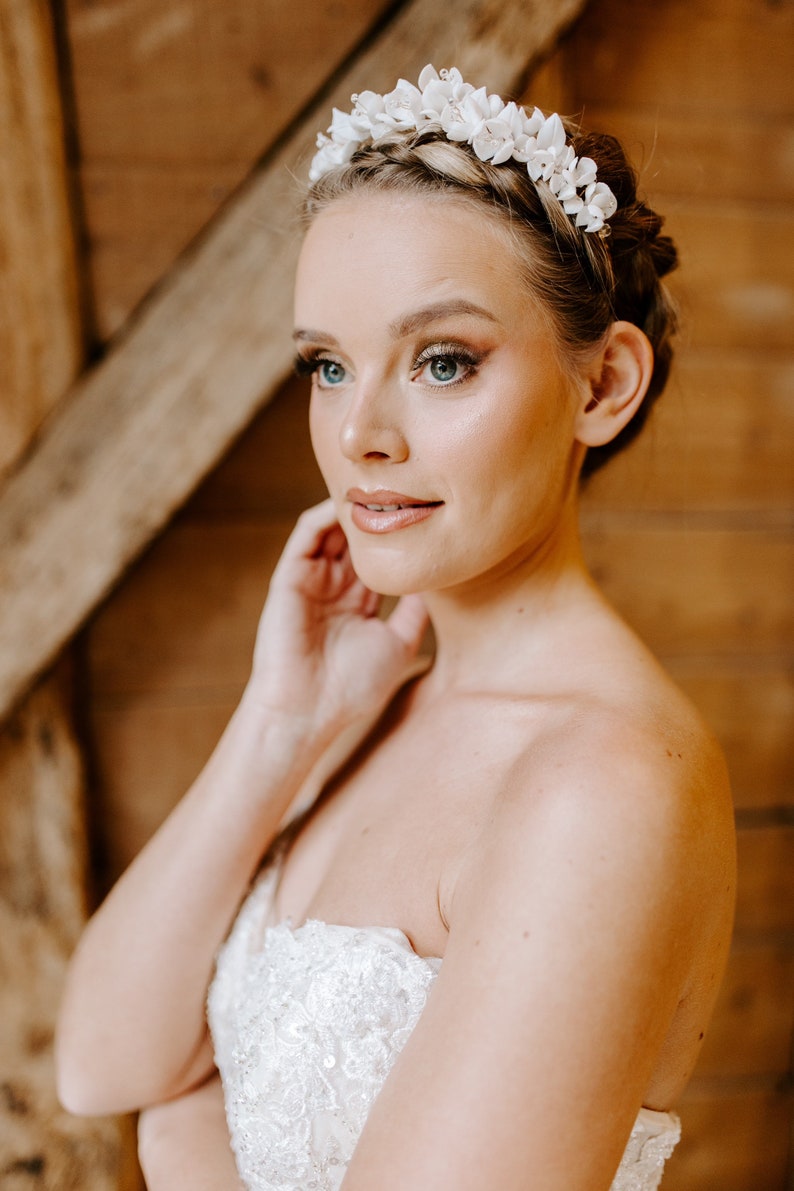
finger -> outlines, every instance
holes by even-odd
[[[410,594],[401,597],[388,619],[387,623],[392,632],[403,642],[410,653],[417,653],[429,621],[429,617],[422,597],[418,594]]]
[[[291,563],[303,559],[312,559],[322,554],[322,544],[327,534],[339,525],[333,500],[329,499],[301,513],[284,547],[279,564],[287,566]]]
[[[378,593],[366,587],[362,584],[363,592],[362,609],[363,615],[369,618],[377,616],[382,602],[382,596]]]
[[[338,561],[347,557],[349,552],[347,540],[341,527],[337,522],[325,531],[319,539],[313,557],[317,558],[324,557]]]
[[[290,544],[298,548],[299,552],[308,557],[312,557],[329,532],[335,529],[339,525],[334,503],[330,498],[303,511],[300,515],[290,537]]]

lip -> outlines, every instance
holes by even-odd
[[[358,488],[352,488],[346,494],[346,498],[351,504],[351,519],[355,527],[366,533],[388,533],[414,525],[430,517],[443,503],[442,501],[427,501],[390,490],[378,489],[367,492]]]

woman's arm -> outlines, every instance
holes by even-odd
[[[355,576],[330,500],[301,516],[275,571],[259,628],[251,677],[240,704],[215,751],[198,780],[121,879],[89,925],[73,959],[63,1003],[56,1048],[59,1093],[67,1109],[94,1114],[132,1110],[176,1096],[208,1074],[211,1062],[205,1027],[205,997],[217,947],[223,939],[264,850],[311,769],[341,731],[377,711],[396,689],[418,648],[426,617],[418,598],[403,600],[386,623],[376,618],[378,600]]]
[[[489,824],[458,875],[450,912],[450,934],[442,967],[424,1012],[376,1100],[343,1183],[343,1191],[433,1191],[446,1186],[461,1191],[526,1191],[605,1191],[610,1186],[679,1003],[689,994],[694,969],[713,993],[717,989],[730,932],[733,875],[732,814],[720,763],[695,774],[658,740],[634,756],[625,724],[613,723],[604,738],[571,740],[542,764],[535,759],[497,795]],[[690,1056],[701,1021],[692,1028]]]
[[[215,1075],[197,1089],[174,1100],[143,1111],[139,1120],[139,1158],[148,1191],[244,1191],[231,1150],[220,1079]]]

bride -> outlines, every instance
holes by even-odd
[[[734,889],[733,821],[723,759],[698,715],[596,588],[582,560],[576,521],[579,482],[634,437],[667,377],[674,317],[661,279],[676,263],[659,217],[636,196],[634,176],[617,143],[520,108],[428,66],[415,87],[401,80],[390,95],[360,94],[350,115],[338,112],[313,161],[295,299],[297,368],[311,377],[311,437],[331,498],[300,518],[272,578],[245,693],[207,767],[90,922],[72,965],[57,1038],[60,1097],[73,1112],[100,1113],[141,1109],[141,1158],[150,1189],[411,1191],[652,1191],[680,1132],[672,1110],[693,1070],[728,952]],[[421,658],[428,620],[435,640],[431,663]],[[400,597],[387,616],[381,594]]]

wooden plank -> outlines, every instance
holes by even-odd
[[[228,691],[177,692],[157,695],[134,693],[126,697],[98,701],[91,705],[88,718],[92,739],[92,760],[95,782],[92,803],[97,841],[95,873],[99,891],[107,891],[159,826],[196,777],[207,760],[232,713],[240,693],[238,688]]]
[[[3,1060],[0,1093],[0,1184],[11,1189],[25,1186],[82,1187],[89,1191],[130,1191],[139,1185],[131,1122],[78,1120],[59,1108],[54,1089],[52,1035],[68,956],[85,921],[86,852],[82,767],[66,710],[70,692],[57,680],[44,680],[0,733],[0,1054]],[[49,7],[43,0],[0,0],[0,413],[0,471],[14,462],[77,373],[82,355],[76,263],[68,207],[59,92]]]
[[[794,826],[772,826],[740,829],[738,835],[739,878],[737,895],[736,926],[737,937],[743,934],[774,934],[787,935],[790,941],[794,933]]]
[[[728,127],[734,115],[744,118],[751,112],[760,122],[790,111],[791,46],[794,42],[794,10],[788,4],[760,4],[755,0],[668,0],[652,5],[637,4],[631,0],[601,0],[587,12],[568,49],[567,64],[585,102],[599,105],[604,103],[653,114],[660,112],[680,121],[702,112],[719,112]],[[699,165],[693,161],[693,174]]]
[[[49,6],[45,0],[0,0],[0,474],[12,466],[25,450],[37,429],[74,377],[82,356],[74,249],[64,169],[63,131]]]
[[[0,1035],[2,1082],[0,1101],[0,1185],[11,1188],[39,1185],[54,1188],[79,1187],[89,1191],[133,1191],[138,1185],[131,1125],[111,1118],[96,1121],[74,1118],[59,1107],[55,1096],[52,1051],[53,1028],[68,957],[83,924],[86,848],[83,820],[83,775],[78,750],[63,710],[64,701],[58,681],[42,683],[0,733]]]
[[[241,0],[139,0],[134,4],[94,7],[71,1],[67,10],[81,151],[79,182],[90,236],[86,258],[91,277],[95,336],[108,339],[248,173],[250,167],[286,129],[325,78],[329,68],[343,60],[384,12],[384,0],[343,0],[333,5],[314,3],[307,21],[306,6]]]
[[[794,804],[794,754],[792,750],[792,725],[794,721],[794,674],[784,659],[722,658],[696,656],[676,658],[667,663],[672,675],[694,702],[716,734],[726,754],[735,804],[739,808],[787,807]]]
[[[91,277],[93,305],[93,336],[104,342],[121,328],[133,309],[156,284],[200,230],[206,225],[245,177],[246,169],[238,161],[196,165],[117,163],[84,163],[79,175],[87,225],[92,238],[84,260]]]
[[[682,1122],[682,1140],[665,1168],[663,1191],[788,1191],[787,1175],[790,1143],[791,1090],[772,1087],[748,1088],[738,1082],[720,1087],[691,1088],[679,1110]]]
[[[97,697],[134,692],[168,692],[169,699],[199,691],[232,691],[240,689],[248,677],[258,617],[265,599],[269,577],[294,521],[177,524],[152,548],[95,617],[87,641],[87,659]]]
[[[583,544],[595,578],[629,622],[659,655],[664,656],[719,651],[726,654],[786,650],[791,643],[794,617],[790,596],[794,582],[794,537],[786,531],[699,526],[693,518],[655,519],[590,512],[584,519]]]
[[[791,465],[791,446],[794,441],[794,361],[753,350],[695,351],[684,347],[668,386],[638,440],[591,479],[585,493],[585,505],[604,509],[753,510],[789,510],[794,502],[794,469]],[[686,344],[686,327],[681,336]]]
[[[0,540],[6,557],[0,592],[4,613],[0,634],[0,712],[5,711],[37,672],[41,670],[277,387],[290,367],[289,296],[298,243],[294,232],[287,232],[286,214],[294,210],[294,183],[290,171],[300,171],[332,102],[342,105],[364,80],[374,87],[390,87],[398,71],[413,74],[448,47],[448,14],[432,0],[413,0],[341,77],[331,93],[303,121],[278,154],[253,176],[249,184],[161,287],[120,344],[76,389],[61,417],[53,419],[34,456],[6,486],[0,505]],[[505,91],[581,9],[581,2],[468,0],[457,9],[456,33],[462,47],[459,60],[468,77],[488,77],[491,86]]]
[[[586,126],[609,132],[620,139],[640,173],[642,190],[664,211],[668,195],[679,195],[710,203],[717,194],[721,201],[755,203],[769,199],[777,204],[794,200],[794,171],[791,166],[793,132],[785,109],[771,111],[766,118],[760,118],[755,103],[724,120],[723,110],[717,102],[683,117],[659,104],[652,110],[616,105],[612,96],[606,95],[602,102],[586,101]],[[760,191],[757,172],[747,168],[746,159],[736,146],[752,143],[754,155],[764,162],[764,186]],[[571,100],[568,110],[577,110],[577,105]]]
[[[711,1080],[745,1076],[783,1077],[788,1070],[794,1031],[794,953],[781,945],[739,945],[732,951],[712,1021],[709,1026],[694,1078]]]
[[[267,0],[137,0],[131,4],[91,4],[81,0],[65,0],[82,157],[90,165],[148,164],[162,168],[234,163],[243,177],[253,161],[287,128],[331,70],[339,65],[388,9],[388,0],[337,0],[333,3],[287,4]]]
[[[683,200],[667,208],[669,230],[678,245],[683,263],[681,272],[671,276],[671,288],[680,298],[684,309],[687,340],[696,347],[790,351],[794,340],[794,225],[789,208],[772,197],[766,202],[760,199],[751,206],[718,204],[706,199],[697,202]]]

